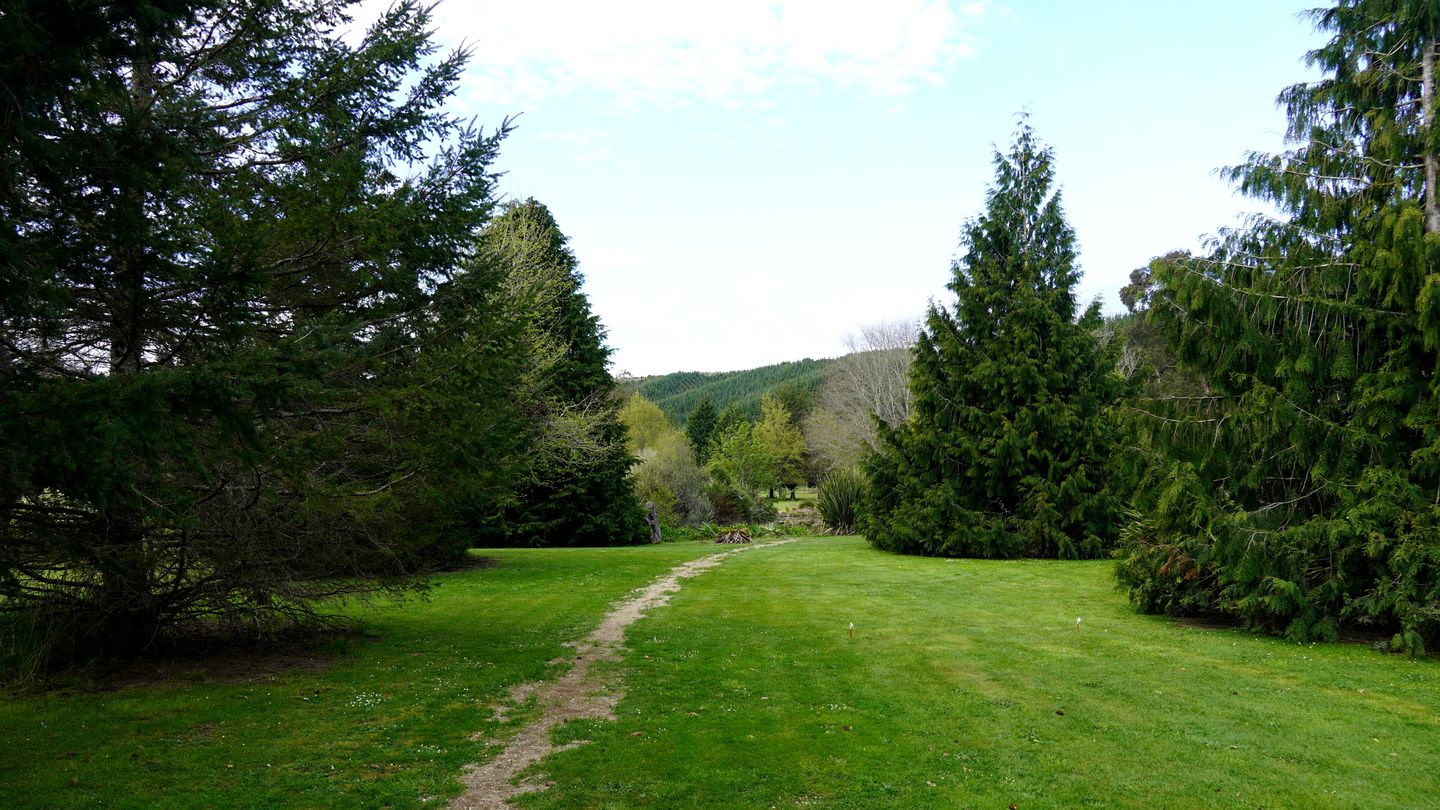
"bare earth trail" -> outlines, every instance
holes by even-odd
[[[508,799],[522,793],[544,789],[547,785],[538,779],[517,786],[510,783],[520,772],[547,756],[585,743],[580,740],[557,746],[551,740],[556,725],[574,720],[615,720],[614,710],[624,694],[617,685],[605,683],[591,668],[597,662],[619,660],[625,630],[652,609],[667,604],[681,586],[681,581],[719,565],[727,558],[749,550],[790,543],[789,539],[740,547],[687,562],[669,571],[607,613],[597,629],[581,640],[567,644],[575,649],[573,667],[556,681],[522,684],[511,690],[511,700],[520,704],[533,696],[541,713],[538,719],[520,729],[496,758],[486,763],[466,765],[461,779],[467,790],[448,805],[451,810],[509,808]]]

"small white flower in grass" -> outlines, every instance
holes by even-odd
[[[374,707],[385,700],[379,693],[367,691],[363,691],[358,693],[347,705],[353,708],[367,708]]]

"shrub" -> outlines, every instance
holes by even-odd
[[[688,443],[683,434],[673,432],[660,438],[655,445],[641,451],[641,459],[632,472],[635,489],[639,498],[655,503],[662,525],[677,525],[692,526],[712,518],[715,512],[705,492],[707,479],[703,470],[696,465]]]
[[[865,493],[866,483],[864,475],[858,469],[846,468],[831,474],[820,487],[817,496],[817,505],[822,519],[827,527],[836,534],[846,534],[855,532],[859,507]]]

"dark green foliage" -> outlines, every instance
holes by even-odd
[[[1121,395],[1123,384],[1094,335],[1101,325],[1098,302],[1076,320],[1074,235],[1052,190],[1052,152],[1039,146],[1023,121],[1010,154],[995,156],[996,182],[988,194],[987,212],[967,223],[962,237],[965,256],[956,262],[950,288],[958,295],[954,311],[933,304],[918,342],[911,374],[913,417],[897,428],[880,425],[881,445],[866,463],[870,489],[861,529],[877,547],[910,553],[986,557],[1095,557],[1105,553],[1118,533],[1119,501],[1106,485],[1114,434],[1105,409]]]
[[[866,480],[863,473],[856,469],[848,468],[833,472],[818,488],[816,506],[826,526],[835,534],[851,534],[856,530],[866,490]]]
[[[759,419],[761,399],[768,393],[783,394],[793,413],[796,406],[808,409],[806,403],[823,379],[828,360],[806,359],[788,362],[746,370],[730,372],[678,372],[666,375],[630,380],[627,386],[661,407],[672,420],[682,423],[703,398],[709,398],[715,406],[723,411],[727,406],[736,405],[748,421]]]
[[[819,383],[813,380],[798,380],[792,379],[783,383],[770,392],[785,408],[793,422],[798,425],[807,418],[813,408]],[[821,382],[824,378],[822,373]]]
[[[1257,155],[1228,173],[1242,190],[1278,205],[1286,220],[1256,219],[1245,229],[1223,234],[1211,256],[1156,266],[1150,317],[1184,365],[1203,375],[1213,394],[1149,398],[1137,404],[1137,446],[1155,448],[1136,477],[1151,483],[1136,496],[1140,519],[1128,529],[1118,576],[1140,608],[1173,613],[1220,611],[1297,639],[1334,639],[1347,623],[1384,629],[1395,648],[1416,652],[1440,640],[1440,393],[1436,389],[1440,357],[1440,233],[1426,223],[1440,132],[1425,105],[1423,83],[1440,37],[1440,6],[1427,2],[1347,0],[1314,16],[1333,39],[1309,56],[1326,78],[1284,91],[1293,150],[1277,155]]]
[[[1146,266],[1133,270],[1129,277],[1129,282],[1119,290],[1119,298],[1130,313],[1136,313],[1148,309],[1155,289],[1155,273],[1154,264],[1159,263],[1173,263],[1191,258],[1189,251],[1173,251],[1165,255],[1154,259]]]
[[[1126,503],[1134,503],[1138,492],[1154,486],[1154,455],[1165,452],[1155,443],[1149,423],[1157,403],[1201,403],[1213,398],[1216,392],[1201,373],[1180,363],[1163,331],[1147,311],[1150,292],[1136,299],[1136,312],[1108,320],[1103,335],[1118,348],[1117,370],[1130,383],[1131,397],[1112,413],[1126,440],[1119,444],[1111,471],[1110,486]],[[1177,263],[1194,260],[1189,254],[1177,252],[1153,260],[1146,267],[1131,274],[1153,291],[1153,278],[1175,268]]]
[[[615,383],[607,368],[610,351],[603,343],[604,332],[584,293],[577,260],[549,210],[533,199],[507,206],[487,228],[482,240],[482,258],[506,266],[511,300],[525,314],[532,367],[526,399],[538,434],[513,502],[495,516],[477,514],[468,526],[477,545],[548,546],[590,546],[640,543],[647,537],[643,511],[627,475],[634,460],[627,451]]]
[[[711,443],[719,415],[713,401],[707,396],[702,395],[685,420],[685,432],[697,461],[702,465],[708,461]]]
[[[751,421],[745,414],[744,410],[737,403],[731,403],[724,408],[716,418],[715,427],[712,433],[712,451],[716,441],[723,435],[730,432],[740,425],[748,425]]]
[[[284,621],[315,618],[323,599],[414,583],[405,576],[428,561],[435,536],[411,530],[406,509],[435,471],[410,462],[406,446],[421,439],[404,393],[423,382],[416,371],[432,293],[460,266],[490,210],[496,137],[476,132],[441,109],[463,66],[459,54],[432,60],[428,16],[417,3],[398,3],[351,45],[340,39],[347,3],[322,0],[9,4],[0,21],[0,330],[0,606],[77,650],[134,648],[177,624],[201,621],[264,630]]]
[[[533,364],[525,339],[528,321],[501,290],[509,268],[485,255],[470,260],[467,270],[440,287],[418,334],[419,350],[412,368],[396,382],[390,419],[404,430],[405,442],[398,448],[404,467],[421,472],[421,479],[408,501],[407,530],[426,542],[424,557],[435,565],[447,566],[463,560],[466,550],[475,544],[474,525],[493,525],[506,508],[514,504],[517,482],[523,480],[542,431],[533,414],[522,406]]]

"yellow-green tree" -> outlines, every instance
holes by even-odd
[[[675,426],[658,406],[636,392],[627,401],[618,414],[627,431],[627,447],[636,460],[630,471],[636,494],[642,501],[654,504],[661,524],[667,526],[694,525],[710,519],[714,513],[704,491],[709,479],[696,461],[687,437]]]
[[[658,406],[637,392],[627,398],[619,413],[619,417],[626,429],[626,447],[632,455],[642,459],[646,450],[652,450],[672,434],[678,433],[678,429]]]
[[[793,422],[789,408],[776,396],[767,394],[763,397],[761,405],[761,418],[754,428],[754,438],[774,466],[770,477],[771,497],[774,497],[773,487],[780,486],[791,489],[792,493],[804,482],[805,466],[805,442],[800,430]]]

